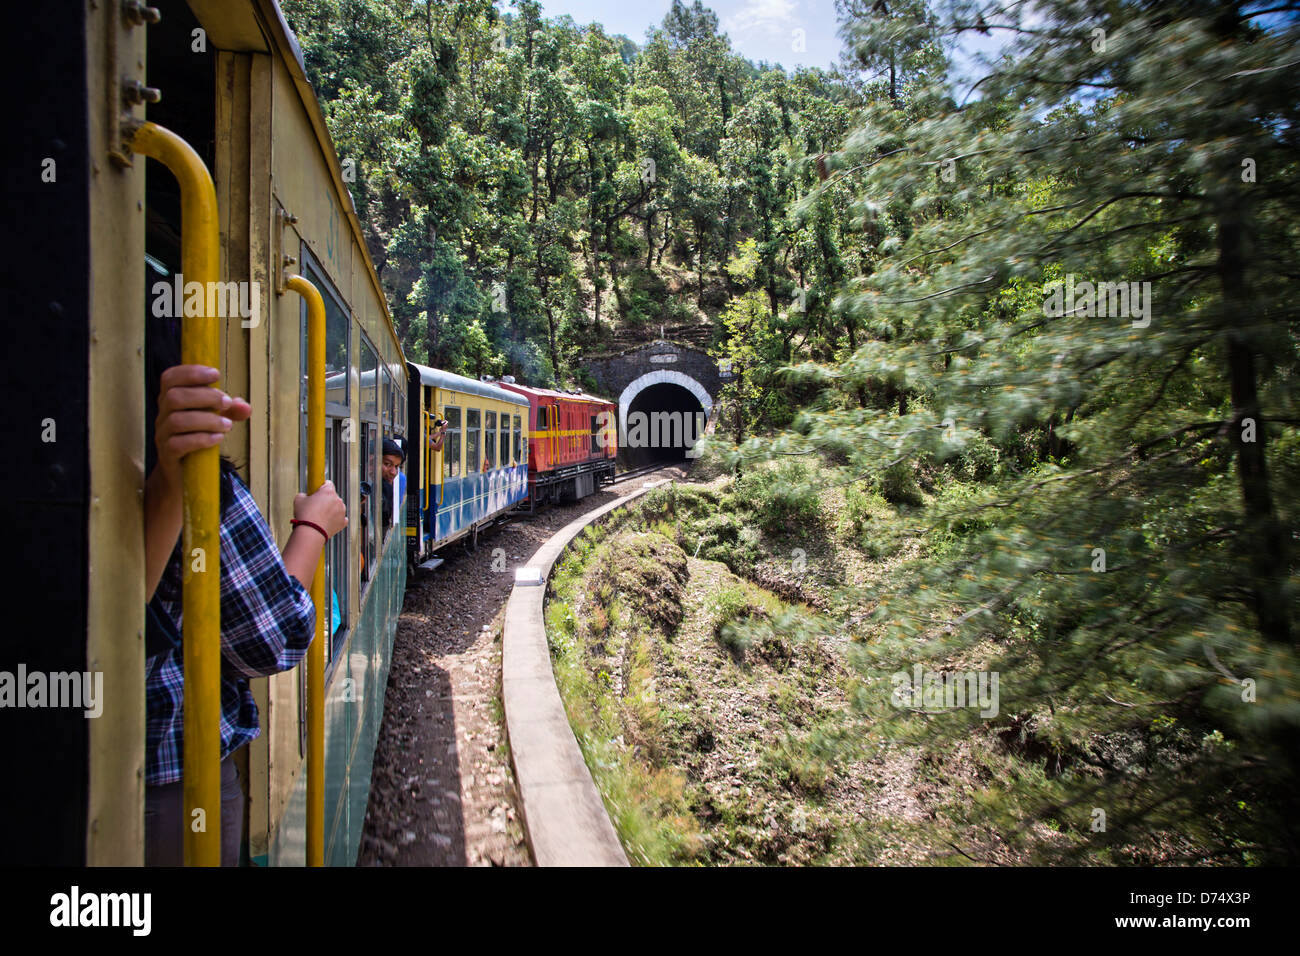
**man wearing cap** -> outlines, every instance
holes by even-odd
[[[391,438],[385,438],[383,442],[382,467],[383,479],[381,491],[384,527],[390,526],[393,521],[393,482],[397,482],[397,495],[399,503],[404,500],[405,488],[405,476],[401,469],[406,457],[404,449],[398,442]]]

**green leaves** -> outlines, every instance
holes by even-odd
[[[1295,644],[1296,552],[1288,527],[1296,512],[1294,468],[1297,349],[1295,292],[1297,169],[1289,133],[1296,121],[1296,79],[1276,67],[1299,38],[1290,22],[1261,28],[1244,15],[1223,17],[1192,3],[1148,9],[1048,2],[979,89],[982,98],[959,109],[930,71],[899,74],[898,64],[936,35],[957,36],[995,22],[1019,27],[1017,9],[956,2],[930,20],[892,3],[862,26],[864,64],[895,69],[895,95],[870,105],[798,212],[816,233],[818,204],[850,189],[856,235],[835,237],[863,267],[842,279],[835,300],[844,328],[869,340],[790,371],[793,380],[823,389],[788,436],[745,443],[736,463],[809,451],[884,490],[905,521],[915,508],[928,546],[889,592],[853,595],[840,613],[876,599],[874,642],[862,665],[868,688],[915,659],[975,662],[1003,674],[1004,715],[1033,724],[1063,770],[1054,783],[1014,795],[1018,813],[1045,821],[1063,799],[1126,807],[1128,834],[1187,826],[1205,859],[1227,858],[1244,841],[1271,858],[1294,860],[1296,840],[1277,842],[1267,829],[1287,826],[1264,795],[1295,787],[1300,677]],[[899,733],[937,751],[1002,725],[972,726],[968,714],[893,721],[870,691],[863,706],[880,710],[880,739]],[[1140,782],[1111,755],[1134,745],[1161,710],[1197,739],[1216,734],[1232,746],[1205,749],[1180,740],[1152,746]],[[1202,773],[1252,795],[1259,813],[1246,820],[1198,789]],[[1188,822],[1208,815],[1239,828],[1226,833]],[[1242,174],[1263,161],[1274,171],[1268,183]],[[1250,432],[1246,419],[1275,421],[1266,438]],[[994,800],[986,819],[1003,828],[1005,803]],[[1071,845],[1101,853],[1105,839]]]

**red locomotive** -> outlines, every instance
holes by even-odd
[[[497,385],[527,398],[530,407],[528,421],[528,482],[530,508],[551,501],[581,499],[613,480],[618,449],[617,407],[608,400],[579,392],[567,392],[522,386],[501,380]]]

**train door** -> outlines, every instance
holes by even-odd
[[[549,467],[549,452],[546,444],[547,440],[547,409],[545,405],[539,403],[536,407],[533,434],[538,443],[536,453],[535,468],[539,471]]]
[[[442,450],[435,449],[432,445],[431,435],[438,417],[439,389],[429,389],[427,402],[422,408],[419,428],[417,433],[424,465],[423,471],[423,499],[427,504],[429,515],[428,529],[431,536],[436,539],[438,532],[439,513],[442,507],[445,488],[441,467]]]
[[[451,532],[456,512],[450,510],[459,504],[463,485],[464,471],[462,463],[462,442],[463,408],[448,404],[443,407],[442,416],[448,423],[445,434],[442,453],[442,496],[446,501],[449,513],[445,519],[440,519],[439,538]]]
[[[561,462],[560,429],[560,410],[558,404],[548,405],[548,429],[550,433],[550,455],[552,468],[558,467]]]

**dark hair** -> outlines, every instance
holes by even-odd
[[[404,463],[407,455],[401,445],[397,443],[394,439],[385,437],[383,441],[383,447],[382,456],[394,455],[399,456]]]
[[[146,372],[145,391],[146,435],[145,462],[145,475],[151,474],[157,463],[157,453],[154,439],[159,407],[158,402],[161,376],[166,369],[181,364],[181,335],[180,320],[175,317],[156,317],[150,309],[146,315],[145,367]],[[233,500],[232,476],[237,470],[231,459],[221,456],[221,512],[223,516]]]

